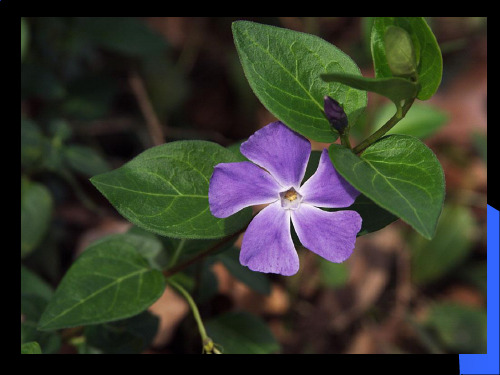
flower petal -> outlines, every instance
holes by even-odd
[[[360,193],[343,178],[335,169],[329,157],[327,149],[324,149],[321,155],[318,167],[316,171],[303,185],[300,189],[300,193],[302,194],[304,203],[320,207],[331,208],[349,207]]]
[[[271,175],[263,169],[252,163],[247,162],[227,163],[221,163],[215,166],[209,185],[208,199],[211,213],[216,217],[221,218],[225,218],[237,212],[246,207],[259,204],[265,204],[273,202],[279,199],[279,194],[281,187]]]
[[[355,211],[348,210],[344,211],[328,212],[307,204],[302,203],[299,209],[292,212],[291,216],[294,227],[299,239],[304,246],[315,253],[332,262],[339,263],[347,259],[351,254],[354,248],[357,234],[361,228],[362,219],[360,215]]]
[[[248,267],[252,270],[267,273],[275,273],[287,276],[295,274],[299,268],[299,259],[292,240],[290,230],[290,210],[282,210],[280,202],[276,202],[264,208],[264,209],[255,216],[249,225],[243,238],[240,255],[240,263]]]
[[[242,143],[240,150],[242,154],[250,160],[269,171],[278,182],[285,188],[293,187],[297,190],[304,175],[311,150],[311,144],[306,138],[291,130],[281,122],[277,121],[269,124],[255,132],[246,142]]]

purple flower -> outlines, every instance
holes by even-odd
[[[240,263],[255,271],[280,274],[288,276],[295,274],[299,268],[299,259],[291,237],[290,219],[293,224],[299,239],[305,247],[328,260],[337,263],[343,262],[350,256],[354,248],[356,236],[360,229],[362,220],[357,212],[349,210],[329,212],[317,207],[334,208],[349,207],[359,194],[334,168],[329,158],[327,150],[323,149],[317,171],[301,186],[311,150],[310,142],[278,121],[270,124],[259,130],[240,146],[241,153],[253,162],[221,163],[216,166],[212,175],[209,186],[209,204],[212,214],[219,218],[225,218],[246,207],[261,204],[269,204],[256,215],[246,230],[241,247]]]

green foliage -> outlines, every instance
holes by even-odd
[[[21,354],[42,354],[42,351],[39,344],[36,342],[34,341],[22,344],[21,345]]]
[[[487,330],[487,315],[485,310],[449,302],[443,302],[432,306],[424,325],[434,332],[444,347],[455,353],[468,353],[485,354],[487,350],[486,344]]]
[[[21,166],[27,168],[35,167],[40,164],[44,148],[44,137],[42,132],[38,126],[34,121],[27,119],[21,119]]]
[[[214,143],[203,141],[179,141],[158,146],[147,150],[120,168],[110,172],[93,177],[91,181],[122,215],[133,223],[145,229],[164,236],[187,238],[216,238],[223,237],[235,232],[249,222],[251,215],[251,209],[245,209],[226,219],[215,218],[210,212],[208,201],[208,190],[209,182],[214,166],[220,163],[237,161],[236,156],[230,151]]]
[[[142,238],[128,234],[109,236],[90,245],[78,259],[72,265],[62,280],[49,304],[40,319],[39,330],[52,330],[82,325],[102,323],[127,318],[140,313],[152,304],[163,292],[165,285],[165,281],[161,272],[152,268],[149,264],[141,255],[139,250],[144,244]]]
[[[445,276],[463,262],[469,253],[472,245],[475,225],[473,217],[471,213],[466,207],[453,205],[445,205],[434,238],[430,241],[415,235],[411,242],[411,248],[412,252],[411,257],[411,275],[414,282],[419,285],[426,285],[438,280]]]
[[[67,162],[72,169],[86,176],[91,176],[109,171],[111,169],[107,161],[94,149],[86,146],[76,145],[69,145],[63,149],[63,154]]]
[[[423,100],[427,100],[435,93],[441,82],[443,65],[441,51],[434,35],[423,17],[375,17],[372,29],[371,40],[371,48],[376,78],[392,77],[394,75],[389,65],[386,48],[385,37],[388,28],[397,27],[406,31],[410,36],[417,65],[418,82],[422,86],[416,98]],[[396,52],[391,48],[390,53]],[[405,43],[410,42],[406,39]]]
[[[350,126],[355,124],[358,117],[366,105],[366,93],[338,83],[325,83],[318,78],[321,73],[341,72],[360,76],[359,68],[348,56],[331,44],[315,36],[280,28],[244,21],[236,21],[232,26],[234,41],[247,79],[257,97],[270,112],[292,129],[311,139],[322,142],[333,142],[339,135],[332,129],[323,112],[323,99],[326,94],[341,103],[348,117]]]
[[[398,122],[396,126],[389,130],[386,134],[403,134],[413,136],[422,139],[428,138],[437,132],[447,122],[449,117],[447,113],[439,109],[429,105],[421,103],[414,103],[403,119]],[[377,110],[374,122],[373,131],[377,130],[385,124],[387,120],[393,116],[394,112],[394,107],[389,104],[381,107]]]
[[[51,195],[47,188],[42,184],[30,181],[25,178],[21,178],[21,259],[30,254],[40,243],[44,237],[50,225],[53,208],[53,200]]]
[[[213,340],[215,344],[220,346],[224,354],[268,354],[277,352],[280,348],[278,343],[265,323],[259,318],[246,312],[229,312],[211,319],[206,322],[205,327],[209,337]]]
[[[100,350],[103,354],[138,354],[151,344],[158,329],[159,321],[157,317],[146,311],[127,319],[109,323],[89,326],[85,327],[86,344],[93,348]]]
[[[346,147],[335,144],[331,145],[329,151],[330,157],[335,167],[340,174],[357,189],[378,205],[405,221],[426,238],[430,239],[434,234],[437,222],[442,209],[445,194],[444,177],[441,165],[431,150],[416,138],[402,135],[390,135],[382,138],[372,145],[359,157]]]

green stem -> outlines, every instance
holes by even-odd
[[[197,325],[202,341],[203,353],[212,353],[219,354],[220,352],[216,349],[212,340],[208,336],[196,304],[190,294],[179,284],[172,280],[168,280],[169,284],[182,294],[185,299],[190,307]]]
[[[350,149],[352,148],[350,142],[348,133],[347,132],[345,133],[340,134],[341,144],[349,148]]]
[[[171,267],[175,265],[176,264],[182,250],[187,240],[184,238],[180,240],[178,245],[173,254],[169,262],[169,266]]]
[[[398,107],[396,114],[390,119],[379,129],[354,148],[353,152],[357,154],[361,152],[367,148],[385,134],[397,124],[406,114],[414,102],[415,98],[413,98],[405,103],[402,108]]]
[[[193,257],[187,260],[164,271],[163,272],[166,279],[177,273],[181,271],[207,256],[215,252],[222,246],[228,242],[235,239],[242,233],[246,230],[246,226],[237,232],[236,232],[231,235],[224,238],[209,248],[199,253]]]

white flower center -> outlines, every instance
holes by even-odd
[[[302,200],[302,195],[300,195],[293,187],[285,191],[279,193],[281,201],[281,205],[283,209],[289,210],[294,210],[298,209]]]

